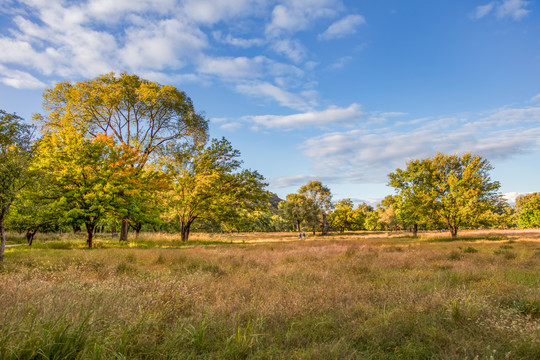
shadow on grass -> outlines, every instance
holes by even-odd
[[[422,241],[433,243],[463,241],[475,242],[476,241],[495,241],[508,240],[509,238],[508,236],[504,236],[496,235],[492,236],[488,235],[489,236],[458,236],[455,238],[449,237],[451,236],[445,237],[431,237],[421,238]]]

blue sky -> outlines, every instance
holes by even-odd
[[[482,1],[468,0],[439,1],[399,0],[355,1],[333,0],[21,0],[0,1],[0,108],[30,119],[32,113],[40,112],[42,90],[60,81],[81,81],[103,73],[127,71],[164,84],[171,84],[186,92],[210,120],[211,137],[227,137],[241,152],[246,167],[257,170],[268,179],[270,189],[282,197],[315,178],[330,186],[336,200],[347,197],[374,203],[393,191],[385,186],[388,173],[406,164],[409,159],[430,157],[441,151],[448,154],[470,152],[486,157],[495,168],[491,178],[501,182],[501,190],[511,198],[517,194],[540,190],[540,7],[537,1],[513,0]]]

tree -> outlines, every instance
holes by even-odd
[[[334,211],[329,215],[329,222],[332,227],[339,230],[343,233],[345,230],[349,230],[351,228],[351,224],[353,209],[354,204],[351,199],[342,199],[337,202],[334,207]]]
[[[25,233],[28,245],[32,245],[34,237],[38,231],[44,232],[51,231],[57,231],[60,225],[59,221],[58,210],[51,206],[51,201],[43,196],[47,193],[48,184],[44,181],[33,179],[21,192],[10,208],[10,212],[6,220],[6,228],[17,231],[20,233]],[[34,178],[40,175],[42,180],[46,174],[40,174],[36,172]]]
[[[394,187],[399,196],[404,203],[410,202],[407,206],[411,208],[416,206],[420,209],[416,212],[412,213],[413,221],[421,220],[425,222],[439,223],[448,228],[453,239],[455,238],[459,229],[465,226],[478,226],[487,218],[486,214],[496,209],[500,204],[502,200],[498,190],[500,186],[498,182],[490,181],[489,172],[492,168],[488,161],[478,156],[468,153],[461,156],[455,155],[445,155],[440,153],[433,157],[423,160],[412,160],[407,165],[407,169],[403,170],[397,169],[395,174],[390,174],[390,185]]]
[[[398,225],[395,207],[396,202],[393,196],[387,195],[381,202],[377,207],[378,217],[379,217],[378,221],[380,225],[380,227],[386,230],[394,231],[398,229]]]
[[[333,206],[331,199],[332,197],[330,189],[322,184],[321,181],[316,180],[308,183],[300,188],[299,194],[304,195],[312,200],[319,210],[319,213],[321,217],[321,234],[326,235],[329,229],[328,218],[328,213],[332,210]]]
[[[282,218],[289,223],[294,225],[299,233],[302,231],[302,224],[309,223],[317,219],[320,210],[312,199],[303,194],[288,194],[285,201],[279,202],[279,213]]]
[[[379,222],[379,213],[376,211],[371,211],[366,214],[365,223],[365,228],[370,231],[381,230],[381,225]]]
[[[207,120],[195,111],[190,98],[184,93],[169,85],[162,85],[142,79],[137,76],[123,73],[117,78],[112,72],[87,81],[74,83],[65,82],[59,83],[53,88],[44,92],[44,105],[48,114],[44,125],[50,129],[62,127],[71,122],[87,137],[94,138],[99,134],[111,137],[116,144],[122,146],[136,156],[131,156],[129,166],[137,170],[134,175],[140,175],[148,162],[154,162],[168,143],[189,140],[205,140],[208,127]],[[130,206],[125,208],[120,240],[127,240],[128,222],[138,216],[129,209],[137,206]],[[127,205],[129,198],[128,194],[123,194]]]
[[[232,222],[238,217],[241,210],[248,209],[252,210],[263,208],[268,197],[265,188],[264,178],[257,171],[241,170],[241,161],[237,159],[240,155],[239,151],[234,149],[228,140],[224,139],[219,140],[213,139],[207,147],[203,142],[192,146],[185,144],[169,147],[169,157],[165,161],[164,166],[171,180],[170,190],[164,193],[165,205],[164,217],[170,221],[175,219],[179,220],[182,241],[188,241],[191,227],[195,220],[216,220],[224,222]]]
[[[351,215],[351,221],[350,219],[351,226],[351,230],[362,230],[366,229],[365,223],[366,223],[367,214],[373,211],[373,207],[370,206],[364,203],[362,203],[358,205],[356,209],[354,209]]]
[[[134,177],[135,169],[129,166],[137,153],[124,146],[116,145],[111,137],[103,134],[98,134],[94,137],[83,136],[83,132],[77,129],[77,123],[53,130],[44,129],[43,138],[38,141],[38,145],[36,161],[34,166],[44,174],[44,181],[47,185],[43,190],[42,196],[50,201],[50,206],[60,215],[62,223],[74,225],[84,224],[87,231],[87,247],[92,248],[94,231],[98,223],[122,206],[124,199],[124,194],[135,192],[141,187],[140,177]]]
[[[335,204],[333,212],[329,216],[329,222],[333,228],[338,229],[342,232],[346,230],[361,230],[365,229],[365,221],[368,212],[373,211],[373,208],[363,203],[358,205],[358,207],[354,210],[354,204],[350,198],[340,200]]]
[[[32,127],[23,123],[23,119],[15,114],[10,114],[0,109],[0,234],[1,238],[0,243],[0,262],[3,262],[5,247],[5,218],[13,202],[21,190],[30,180],[31,174],[29,167],[32,157]]]
[[[407,170],[398,169],[393,173],[388,174],[390,180],[388,185],[394,187],[399,194],[395,199],[394,206],[396,214],[397,220],[402,223],[404,228],[412,228],[413,236],[417,237],[418,228],[419,224],[430,220],[430,206],[427,193],[428,189],[425,185],[425,178],[426,164],[424,160],[411,160],[407,165]]]
[[[540,227],[540,193],[537,192],[519,196],[516,200],[516,209],[518,216],[518,223],[520,228],[527,228]]]

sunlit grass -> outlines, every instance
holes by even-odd
[[[194,358],[209,359],[275,358],[280,359],[409,359],[430,358],[453,359],[539,359],[540,352],[540,242],[532,232],[519,237],[511,232],[496,240],[486,234],[475,236],[470,234],[451,242],[432,242],[429,233],[414,239],[387,233],[370,235],[361,232],[343,237],[338,234],[326,238],[309,236],[306,241],[298,241],[293,234],[247,234],[199,235],[185,245],[170,235],[143,234],[121,245],[116,239],[97,238],[95,249],[84,249],[84,238],[41,239],[31,248],[25,245],[6,249],[6,258],[0,269],[0,359],[78,358],[83,359],[129,358],[134,359]]]

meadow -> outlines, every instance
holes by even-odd
[[[448,233],[423,233],[416,239],[404,233],[368,232],[336,234],[322,238],[308,234],[306,241],[298,241],[295,233],[266,234],[262,233],[219,235],[193,234],[193,240],[186,244],[179,242],[178,236],[146,234],[124,245],[106,235],[97,237],[95,249],[84,249],[84,239],[68,235],[57,237],[38,236],[33,246],[22,245],[7,248],[5,261],[0,267],[0,359],[536,359],[540,358],[540,230],[481,231],[462,232],[457,240],[451,242]],[[9,243],[14,244],[23,240],[11,235]]]

